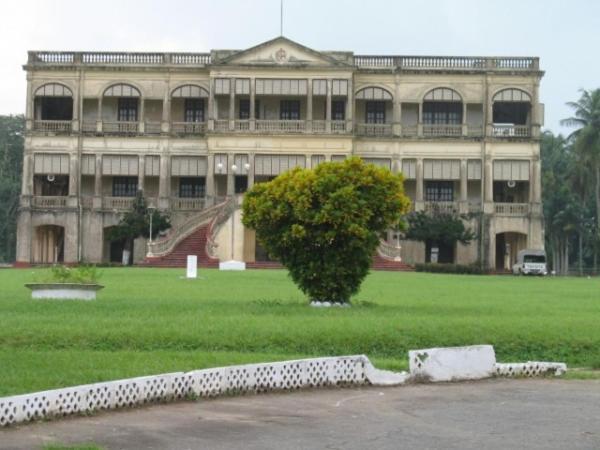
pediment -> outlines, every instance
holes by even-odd
[[[345,66],[345,63],[323,53],[316,51],[283,37],[279,37],[242,51],[237,52],[220,61],[219,64],[234,65],[255,65],[278,66]]]

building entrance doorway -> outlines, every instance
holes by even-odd
[[[495,268],[497,272],[510,271],[517,260],[517,256],[519,251],[527,248],[527,235],[525,234],[513,232],[508,232],[506,233],[498,233],[496,236],[496,253]]]
[[[436,243],[430,240],[426,241],[426,252],[425,259],[426,263],[440,263],[449,264],[454,263],[454,246],[443,243]]]
[[[55,264],[64,262],[64,239],[65,235],[63,226],[49,225],[35,227],[35,233],[33,247],[33,262],[39,264]]]

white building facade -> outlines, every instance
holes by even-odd
[[[198,226],[210,224],[207,253],[216,258],[253,262],[265,257],[251,230],[244,229],[238,211],[224,207],[255,183],[266,181],[295,166],[310,168],[324,161],[336,161],[354,155],[404,174],[406,191],[416,210],[450,210],[470,215],[466,222],[481,236],[469,245],[438,250],[441,261],[469,264],[482,260],[489,268],[501,270],[510,266],[521,248],[544,248],[541,206],[540,129],[543,123],[543,106],[539,100],[540,69],[538,57],[508,57],[361,56],[348,52],[318,52],[281,37],[245,50],[178,53],[29,52],[27,65],[27,128],[18,234],[17,264],[28,264],[118,261],[122,247],[106,238],[108,229],[117,224],[140,188],[151,204],[170,213],[174,227],[164,243],[150,245],[151,252],[164,256],[176,249]],[[429,261],[433,243],[400,242],[402,259],[408,263]],[[392,231],[382,243],[382,256],[397,247],[397,238]],[[145,258],[147,244],[139,239],[135,251],[135,261]]]

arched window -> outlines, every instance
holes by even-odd
[[[365,87],[358,91],[354,97],[358,100],[392,100],[393,98],[392,94],[388,91],[382,88],[378,87]]]
[[[494,102],[531,102],[531,96],[526,92],[522,90],[514,88],[509,88],[500,91],[495,94],[493,98]]]
[[[423,125],[461,125],[463,120],[463,110],[462,97],[455,90],[444,87],[440,87],[428,91],[423,98]],[[461,130],[452,128],[457,132]],[[437,133],[438,129],[433,131]]]
[[[172,95],[173,98],[208,98],[209,94],[207,90],[201,86],[195,85],[183,85],[173,90]]]
[[[107,88],[104,92],[104,97],[141,97],[141,94],[139,90],[133,86],[126,84],[116,84]]]
[[[55,83],[48,83],[37,88],[34,94],[34,116],[36,120],[47,121],[70,121],[73,117],[73,99],[72,91],[67,87],[61,84]]]
[[[529,117],[531,108],[531,96],[525,91],[515,88],[508,88],[497,92],[493,97],[493,123],[503,125],[527,125],[529,121]]]

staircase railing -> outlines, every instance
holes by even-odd
[[[206,251],[209,257],[216,259],[218,259],[217,249],[219,244],[216,241],[217,236],[221,228],[235,211],[239,205],[239,201],[237,196],[231,196],[223,203],[223,207],[221,209],[214,217],[209,226],[207,234],[207,238]]]
[[[147,256],[152,257],[160,257],[168,254],[184,239],[194,232],[200,226],[219,213],[222,208],[226,207],[227,203],[226,201],[203,210],[190,216],[180,225],[176,228],[171,228],[170,232],[164,237],[152,242],[148,242],[148,252]]]
[[[399,244],[393,245],[390,244],[384,240],[380,240],[380,243],[377,249],[378,255],[387,260],[392,261],[401,262],[401,247]]]

